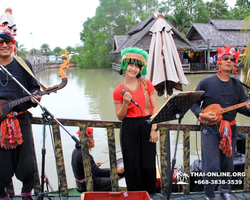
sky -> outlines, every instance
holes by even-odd
[[[11,0],[5,1],[1,0],[0,15],[2,15],[8,7],[12,8],[12,14],[16,23],[17,29],[17,33],[16,40],[28,50],[33,48],[40,49],[41,45],[45,43],[49,45],[51,50],[58,46],[63,49],[68,46],[75,47],[83,44],[80,40],[80,33],[83,29],[82,24],[89,18],[95,16],[96,9],[99,5],[99,0],[72,0],[68,1],[62,0],[42,0],[38,1],[32,0]],[[230,6],[234,6],[236,1],[237,0],[226,0]]]
[[[0,7],[0,15],[2,15],[8,7],[12,8],[12,14],[14,18],[16,24],[17,30],[16,40],[21,44],[28,50],[33,48],[40,49],[41,45],[45,43],[49,45],[52,51],[57,46],[63,49],[68,46],[75,47],[83,44],[80,40],[80,33],[83,29],[82,24],[89,18],[94,17],[96,9],[99,5],[99,0],[72,0],[68,1],[62,0],[42,0],[38,1],[34,0],[11,0],[5,1],[1,0]]]

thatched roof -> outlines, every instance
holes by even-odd
[[[208,49],[208,40],[210,43],[210,49],[217,49],[217,47],[222,47],[228,45],[229,45],[233,47],[243,47],[247,45],[250,39],[250,25],[245,23],[244,24],[242,20],[217,20],[213,19],[215,20],[210,20],[210,22],[208,23],[193,23],[191,27],[187,33],[186,36],[193,44],[197,49]]]
[[[121,52],[124,49],[128,47],[136,47],[144,49],[145,51],[149,51],[151,41],[151,37],[150,30],[153,25],[157,19],[156,18],[155,16],[151,16],[149,17],[133,27],[124,35],[115,35],[114,37],[114,41],[113,50],[109,53],[113,54],[117,54]],[[193,49],[192,43],[186,39],[184,35],[183,35],[174,27],[168,22],[169,24],[172,28],[174,35],[173,33],[173,38],[175,42],[177,50],[188,49]]]

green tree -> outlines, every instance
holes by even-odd
[[[246,19],[249,15],[250,11],[250,6],[247,6],[245,5],[241,7],[235,7],[230,10],[229,17],[231,19],[242,20]]]
[[[168,21],[181,32],[185,34],[190,27],[193,22],[200,23],[207,23],[209,20],[209,12],[207,11],[205,3],[201,0],[169,0],[161,3],[160,6],[159,10]]]
[[[59,55],[61,50],[63,50],[59,47],[55,47],[53,50],[56,55],[58,56]]]
[[[34,55],[32,56],[36,55],[36,51],[38,51],[34,48],[33,48],[29,51],[29,55]]]
[[[214,0],[210,2],[207,2],[206,5],[207,9],[210,14],[210,16],[208,16],[212,19],[228,19],[229,15],[228,7],[229,7],[225,0]]]
[[[184,35],[190,27],[191,25],[192,19],[191,15],[186,12],[185,8],[181,7],[180,8],[175,10],[173,14],[174,15],[168,15],[166,18],[175,28]]]
[[[209,17],[209,12],[206,8],[206,4],[201,0],[199,1],[198,1],[196,5],[195,10],[192,16],[193,20],[193,22],[198,23],[208,23],[210,19],[209,20],[210,15]]]
[[[235,5],[240,7],[249,6],[250,6],[250,1],[248,0],[237,0]]]
[[[245,54],[244,63],[245,66],[243,67],[247,68],[250,67],[250,40],[247,45]],[[250,22],[250,15],[245,19],[244,20],[244,26],[247,27],[248,27],[248,29],[246,28],[249,32]],[[250,77],[248,78],[250,79]],[[250,82],[250,80],[248,81]]]
[[[50,51],[51,51],[49,45],[47,44],[42,44],[40,48],[41,52],[46,54],[47,56],[49,50]]]
[[[70,46],[67,46],[66,48],[68,52],[68,54],[72,53],[74,50],[74,48]]]
[[[84,47],[82,46],[76,46],[75,51],[76,52],[81,55],[81,53],[82,55],[84,51]]]
[[[20,46],[18,41],[16,41],[17,56],[22,57],[26,57],[26,56],[28,53],[25,47],[23,47],[25,46],[21,44]]]
[[[158,0],[152,0],[151,1],[145,0],[100,0],[100,5],[96,10],[96,15],[92,18],[88,18],[83,24],[83,30],[80,34],[80,38],[84,44],[83,50],[83,54],[78,56],[77,61],[79,67],[97,67],[101,68],[106,67],[110,67],[112,61],[110,57],[108,56],[113,46],[113,35],[120,35],[124,34],[137,23],[156,12],[158,8]]]

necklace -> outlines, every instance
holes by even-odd
[[[7,86],[8,82],[8,75],[6,75],[6,83],[3,83],[1,79],[0,77],[0,83],[3,87]]]
[[[138,79],[136,87],[134,89],[130,89],[130,87],[128,87],[125,83],[125,81],[122,82],[122,84],[124,87],[125,88],[130,92],[135,93],[138,89],[140,85],[140,80]]]

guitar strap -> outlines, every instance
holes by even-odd
[[[149,112],[150,105],[149,96],[147,84],[147,80],[143,78],[139,79],[141,80],[141,83],[143,91],[145,98],[145,106],[144,111],[145,109],[145,114],[147,115],[151,114]]]
[[[28,66],[24,60],[20,57],[14,56],[16,57],[14,57],[23,68],[37,81],[44,91],[45,90],[48,89],[41,83],[37,80],[33,73]]]

